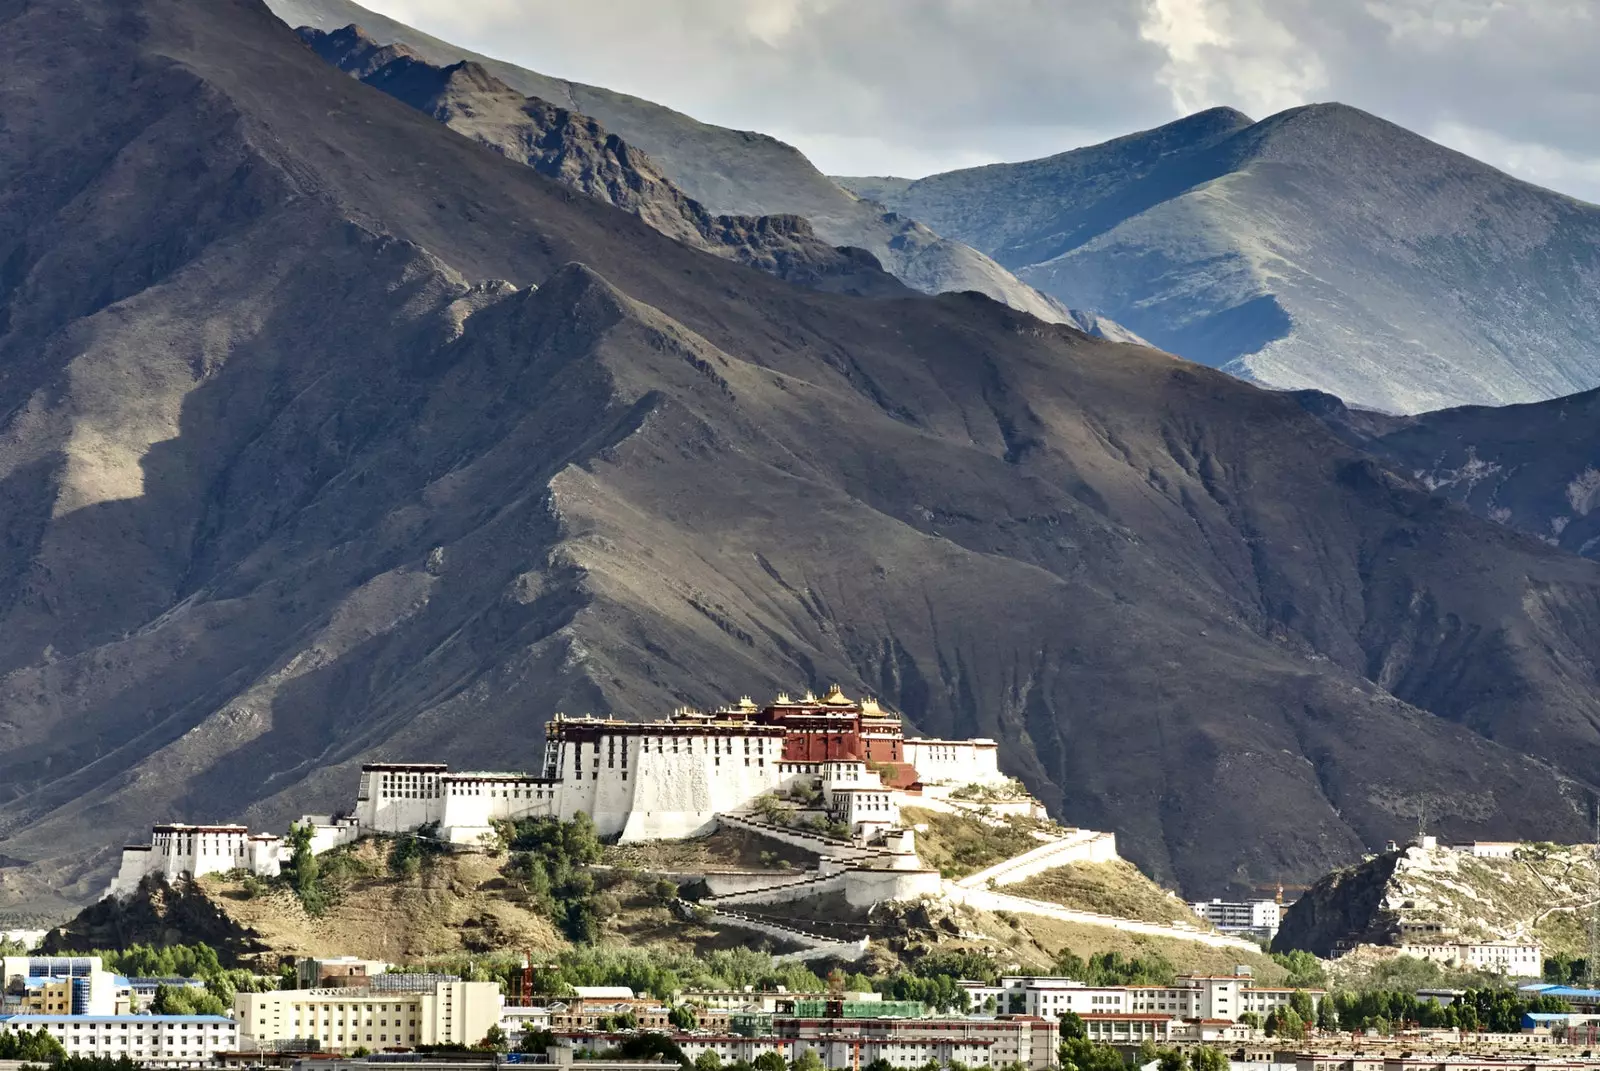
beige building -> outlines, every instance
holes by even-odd
[[[501,1018],[503,1001],[497,982],[440,981],[421,991],[356,988],[329,988],[237,994],[234,1007],[243,1045],[269,1049],[277,1042],[299,1039],[317,1041],[324,1052],[348,1052],[361,1047],[377,1052],[385,1049],[456,1043],[470,1046],[480,1041]]]

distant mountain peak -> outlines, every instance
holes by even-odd
[[[884,202],[984,251],[1037,288],[1098,309],[1169,351],[1275,388],[1324,390],[1365,408],[1407,413],[1456,405],[1534,401],[1587,389],[1600,382],[1600,209],[1529,184],[1376,115],[1341,102],[1321,102],[1289,109],[1253,123],[1235,109],[1213,109],[1146,131],[1039,160],[958,171],[910,182],[862,183]]]

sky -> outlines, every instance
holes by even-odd
[[[1039,157],[1156,125],[1207,107],[1228,104],[1258,119],[1301,103],[1336,101],[1364,108],[1525,179],[1600,203],[1600,0],[362,0],[363,5],[472,49],[552,75],[633,93],[719,125],[763,131],[798,146],[827,174],[918,176],[983,163]]]

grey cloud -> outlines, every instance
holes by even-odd
[[[1600,16],[1591,0],[589,0],[366,0],[371,7],[472,47],[543,71],[643,95],[712,122],[773,133],[797,144],[828,170],[861,173],[922,171],[1043,155],[1167,121],[1188,110],[1226,103],[1256,116],[1314,100],[1343,100],[1573,195],[1600,198],[1600,78],[1591,59],[1600,43]]]

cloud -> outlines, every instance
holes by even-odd
[[[1600,5],[1590,0],[587,0],[366,0],[369,6],[458,43],[542,71],[647,97],[708,121],[782,136],[837,173],[932,171],[992,160],[1036,157],[1159,124],[1203,107],[1229,104],[1255,116],[1318,100],[1338,100],[1366,109],[1521,175],[1591,199],[1600,198],[1600,82],[1591,59],[1600,44]]]

